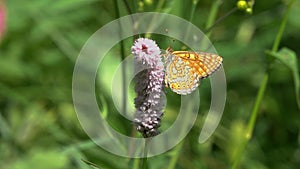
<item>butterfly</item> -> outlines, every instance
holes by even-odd
[[[215,54],[203,52],[178,51],[173,51],[169,46],[166,50],[166,54],[164,55],[165,59],[164,63],[165,65],[165,84],[170,87],[172,91],[176,93],[181,95],[185,95],[189,94],[195,90],[200,85],[200,80],[209,76],[221,67],[223,59],[221,56]]]

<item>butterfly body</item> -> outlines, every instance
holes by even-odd
[[[172,90],[178,94],[185,95],[190,93],[194,91],[199,85],[202,78],[206,78],[217,70],[222,64],[223,58],[215,54],[202,52],[178,51],[174,51],[170,48],[166,49],[165,62],[165,84],[169,86]]]

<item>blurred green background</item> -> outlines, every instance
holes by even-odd
[[[92,142],[82,129],[75,113],[72,101],[72,72],[79,52],[89,37],[101,27],[117,18],[116,9],[122,17],[131,13],[152,11],[170,13],[188,20],[204,31],[207,27],[207,20],[213,11],[212,7],[216,7],[216,19],[223,17],[236,6],[236,1],[205,0],[199,1],[186,0],[157,1],[151,0],[140,1],[136,0],[130,1],[117,1],[119,9],[114,1],[94,0],[75,0],[71,1],[33,0],[29,1],[11,0],[1,1],[0,5],[6,9],[6,30],[0,44],[0,169],[87,169],[92,167],[83,162],[82,159],[92,162],[103,168],[114,169],[134,168],[137,160],[116,156],[102,149]],[[212,137],[204,145],[197,142],[210,101],[210,88],[208,79],[200,85],[201,99],[201,108],[195,125],[184,141],[177,147],[164,154],[148,159],[149,168],[154,169],[168,168],[185,169],[224,169],[231,168],[234,162],[240,160],[240,169],[296,169],[300,167],[300,113],[297,103],[297,91],[294,83],[299,75],[299,70],[293,71],[278,59],[271,62],[267,87],[260,106],[252,137],[243,152],[242,142],[255,100],[268,66],[269,57],[265,54],[265,50],[271,50],[290,0],[276,0],[272,1],[256,1],[251,15],[243,11],[237,11],[225,18],[211,29],[210,39],[219,53],[223,58],[227,81],[227,102],[221,123]],[[105,110],[108,122],[116,129],[130,136],[132,131],[132,123],[118,114],[109,95],[104,89],[111,86],[103,76],[98,82],[99,107]],[[278,50],[286,47],[299,56],[300,52],[300,1],[295,1],[291,8]],[[167,89],[168,105],[162,121],[162,131],[168,128],[176,118],[176,114],[180,97]],[[119,44],[106,55],[113,66],[108,65],[101,71],[114,72],[116,64],[121,62],[121,48]],[[172,39],[160,36],[152,36],[161,47],[167,47]],[[125,55],[129,55],[133,37],[124,41]],[[176,166],[170,166],[170,160],[176,160]],[[299,58],[294,66],[299,64]]]

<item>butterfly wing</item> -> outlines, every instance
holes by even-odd
[[[166,71],[165,82],[171,89],[173,91],[179,94],[184,95],[188,94],[195,90],[198,86],[200,84],[200,80],[207,77],[217,70],[221,66],[223,58],[214,54],[202,52],[196,53],[197,52],[180,51],[171,52],[167,53],[166,57],[165,66],[166,64],[165,71]]]

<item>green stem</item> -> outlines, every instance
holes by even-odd
[[[294,2],[294,0],[291,0],[288,6],[288,8],[284,15],[284,17],[282,21],[278,32],[274,43],[273,45],[272,52],[276,52],[278,49],[282,36],[284,32],[285,27],[289,16],[290,10],[292,6],[292,5]]]
[[[212,23],[209,27],[207,26],[207,27],[204,32],[204,33],[208,34],[212,29],[213,27],[222,21],[227,17],[236,11],[237,11],[237,8],[236,7],[232,9],[224,15],[215,21],[213,25]],[[208,25],[210,24],[206,24]]]
[[[260,87],[256,98],[255,103],[252,110],[250,119],[249,120],[246,133],[246,138],[248,141],[252,137],[252,133],[254,128],[257,116],[262,100],[266,89],[266,87],[268,83],[269,75],[267,71],[264,76],[263,81]]]
[[[139,169],[140,163],[139,165],[140,159],[136,158],[135,157],[133,164],[133,169]]]
[[[194,14],[195,14],[196,8],[197,5],[199,1],[197,0],[193,0],[191,14],[190,12],[189,22],[192,22]]]
[[[192,23],[193,18],[196,8],[198,1],[199,0],[193,0],[191,11],[190,16],[188,21]],[[191,24],[189,24],[184,37],[184,41],[187,41],[188,36],[189,37],[191,26]]]
[[[147,169],[147,161],[148,157],[147,159],[148,150],[149,146],[148,148],[149,142],[152,141],[148,138],[145,138],[145,143],[144,154],[144,158],[142,158],[142,169]]]
[[[181,150],[183,146],[183,142],[185,141],[181,141],[176,147],[172,153],[171,154],[171,159],[169,164],[167,168],[168,169],[174,169],[178,160],[180,153]]]
[[[237,167],[238,167],[243,153],[246,147],[248,142],[251,138],[252,134],[255,124],[259,108],[265,92],[269,77],[268,73],[265,73],[263,81],[259,89],[254,106],[252,110],[251,116],[249,121],[248,124],[246,133],[243,139],[243,141],[239,148],[237,155],[237,157],[234,162],[232,168],[233,169],[237,169]]]
[[[211,7],[207,22],[206,21],[206,25],[205,29],[207,29],[213,25],[216,19],[217,13],[218,13],[218,9],[221,3],[221,0],[216,0]],[[208,39],[209,38],[211,34],[209,31],[207,34]]]
[[[160,0],[160,2],[159,0],[156,8],[155,11],[157,12],[161,12],[162,9],[165,2],[165,0]]]
[[[207,38],[209,38],[211,34],[210,32],[209,32],[214,24],[213,23],[215,22],[219,7],[221,3],[221,0],[216,0],[212,5],[210,11],[207,22],[206,23],[206,30],[210,30],[208,31],[203,32],[206,33]],[[200,48],[205,49],[209,48],[209,43],[204,39],[203,38],[201,45],[202,47]]]
[[[128,113],[126,113],[127,107],[127,95],[126,82],[126,65],[124,64],[123,63],[121,68],[122,70],[122,85],[123,97],[122,110],[125,115]],[[120,48],[121,54],[121,60],[122,62],[125,58],[125,47],[123,39],[122,41],[121,39],[120,44],[121,50]],[[114,0],[115,9],[116,17],[119,18],[120,18],[119,6],[117,0]],[[119,36],[122,37],[122,26],[120,22],[118,22],[119,24],[120,29]],[[125,0],[124,2],[126,2]]]
[[[129,14],[132,14],[132,12],[128,3],[126,0],[123,0],[124,6],[125,4],[126,9]]]
[[[258,113],[268,82],[269,76],[269,71],[268,69],[264,76],[263,80],[258,92],[251,114],[251,116],[248,122],[245,136],[241,145],[240,145],[237,157],[233,163],[232,168],[230,169],[237,169],[240,163],[241,158],[244,151],[248,143],[252,136],[253,130],[254,129]],[[288,8],[281,23],[280,27],[273,45],[272,52],[276,52],[277,51],[283,34],[288,18],[290,11],[291,8],[294,1],[295,0],[291,0],[288,6]]]
[[[138,0],[133,0],[131,1],[132,3],[132,8],[133,8],[132,12],[135,13],[137,12],[138,6],[137,8]]]
[[[149,25],[150,25],[146,32],[151,32],[153,31],[153,27],[155,27],[156,23],[158,20],[158,14],[155,14],[152,18]],[[160,0],[157,5],[155,10],[156,12],[160,12],[165,2],[165,0]],[[152,34],[150,33],[146,33],[144,36],[144,37],[151,38]]]

